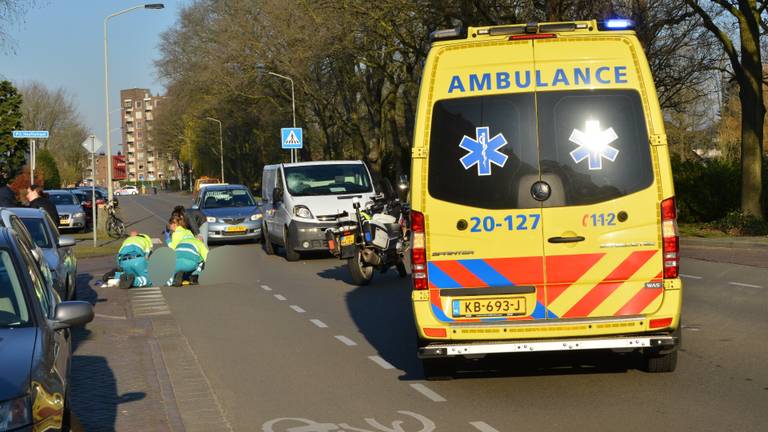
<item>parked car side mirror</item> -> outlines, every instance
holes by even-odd
[[[54,313],[53,326],[55,330],[59,330],[72,327],[83,325],[93,320],[94,316],[93,306],[89,303],[84,301],[66,301],[57,305]]]
[[[71,247],[76,245],[76,241],[75,239],[71,237],[64,236],[59,238],[59,247]]]
[[[283,194],[282,190],[278,187],[274,187],[272,195],[272,200],[274,203],[281,202],[283,199]]]

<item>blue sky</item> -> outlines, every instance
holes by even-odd
[[[140,1],[110,0],[37,0],[35,5],[16,23],[5,30],[13,39],[8,46],[0,50],[0,79],[8,79],[18,84],[36,80],[51,88],[63,87],[73,97],[85,124],[102,142],[106,143],[104,104],[103,35],[103,20],[108,15],[141,3]],[[119,90],[125,88],[149,88],[153,94],[164,91],[162,83],[157,77],[153,62],[159,55],[157,48],[161,33],[174,25],[180,9],[192,0],[156,0],[165,4],[165,9],[159,10],[138,9],[109,20],[110,111],[119,108]],[[120,129],[112,131],[113,152],[117,152],[117,146],[120,142]],[[111,128],[120,128],[119,111],[111,114]]]

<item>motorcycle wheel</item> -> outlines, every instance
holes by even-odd
[[[348,267],[354,284],[360,286],[368,285],[373,278],[374,270],[373,266],[364,266],[362,259],[362,252],[359,248],[353,257],[348,259]]]

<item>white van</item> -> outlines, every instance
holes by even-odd
[[[376,193],[369,170],[363,162],[359,161],[323,161],[268,165],[264,167],[262,180],[263,216],[263,238],[267,254],[273,254],[277,245],[285,248],[287,261],[298,261],[301,252],[326,250],[325,229],[336,226],[337,219],[346,211],[349,215],[355,214],[351,202],[356,197],[364,203],[372,199]]]

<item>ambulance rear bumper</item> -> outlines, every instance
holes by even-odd
[[[651,335],[599,338],[548,340],[510,341],[459,343],[433,343],[419,348],[418,358],[436,358],[458,356],[473,356],[491,354],[533,352],[572,351],[591,350],[614,350],[623,351],[639,349],[666,352],[676,349],[680,339],[674,335]]]

